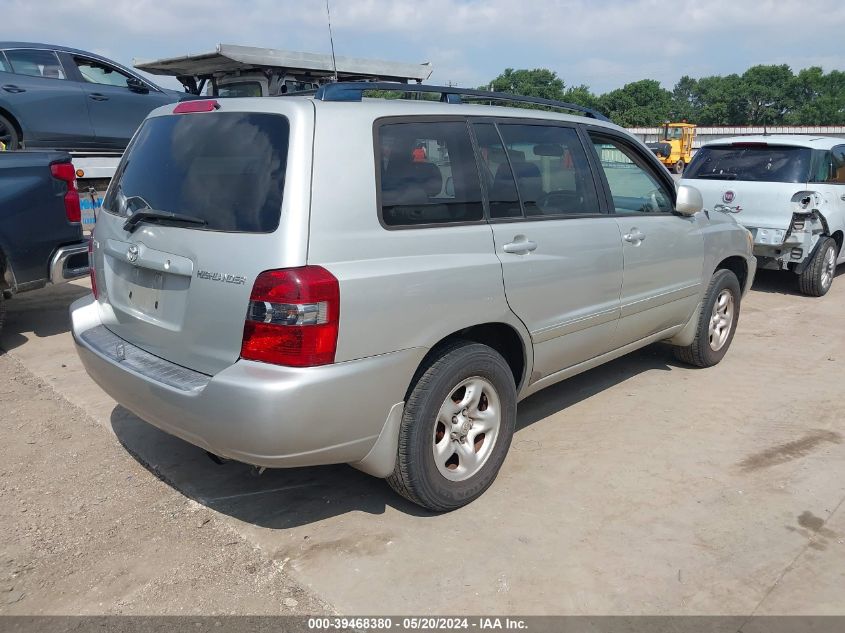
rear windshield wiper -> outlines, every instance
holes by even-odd
[[[134,213],[126,220],[123,226],[123,229],[131,233],[135,231],[141,222],[147,221],[160,223],[163,222],[169,222],[184,223],[200,225],[207,225],[207,221],[200,217],[164,211],[148,210],[142,210]]]

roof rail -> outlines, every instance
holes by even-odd
[[[464,88],[416,84],[401,84],[393,82],[339,82],[325,84],[316,91],[314,98],[318,100],[336,102],[347,102],[362,101],[364,91],[378,90],[407,93],[436,93],[441,95],[440,102],[459,104],[463,102],[462,97],[470,97],[474,100],[501,101],[541,105],[576,112],[595,119],[610,122],[607,117],[595,110],[576,104],[542,98]]]

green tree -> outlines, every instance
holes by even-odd
[[[697,105],[697,112],[693,122],[703,125],[746,125],[748,121],[747,109],[748,105],[743,84],[743,79],[738,75],[733,74],[726,76],[714,76],[702,78],[697,81],[695,101]]]
[[[526,96],[530,96],[556,100],[563,100],[565,85],[554,71],[539,68],[530,70],[526,69],[515,70],[507,67],[504,72],[490,82],[488,86],[480,87],[484,90],[490,89],[494,91]]]
[[[601,110],[611,118],[617,124],[628,127],[641,126],[654,126],[659,125],[669,117],[672,101],[672,93],[661,87],[658,81],[646,79],[627,84],[621,88],[602,95],[599,99]]]
[[[700,106],[697,93],[698,84],[697,80],[685,75],[675,84],[672,94],[670,113],[669,118],[673,121],[679,121],[683,120],[692,121],[696,121],[700,110]]]
[[[789,124],[802,125],[840,125],[845,123],[845,72],[835,70],[825,75],[821,67],[812,67],[800,71],[796,77],[795,101],[796,105],[787,118]]]
[[[783,124],[788,114],[795,106],[796,84],[795,78],[789,66],[785,65],[759,65],[749,68],[742,76],[743,88],[747,105],[747,123],[754,125],[770,125]]]

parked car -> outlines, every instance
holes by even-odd
[[[676,191],[670,174],[641,142],[606,120],[538,110],[455,104],[456,89],[418,86],[406,90],[443,92],[449,101],[362,99],[362,83],[324,85],[314,97],[255,98],[200,101],[159,108],[144,122],[126,152],[105,198],[93,238],[94,294],[71,306],[73,336],[87,372],[118,402],[156,426],[218,455],[267,468],[346,463],[386,480],[400,495],[438,512],[459,507],[476,498],[494,481],[514,434],[517,401],[563,379],[659,340],[671,342],[682,360],[705,368],[721,361],[735,333],[742,296],[756,272],[749,233],[728,214],[701,212],[700,194],[688,186]]]
[[[5,301],[19,293],[43,287],[48,284],[57,284],[88,275],[88,240],[83,239],[79,196],[75,183],[75,172],[69,155],[61,152],[0,152],[0,329],[2,329]]]
[[[75,49],[45,44],[18,42],[0,42],[0,142],[13,151],[21,146],[31,148],[123,150],[137,127],[150,111],[162,105],[194,97],[188,94],[161,88],[134,72],[101,56]]]
[[[706,144],[698,151],[681,182],[700,189],[706,206],[725,208],[737,213],[737,220],[753,233],[755,252],[760,268],[790,271],[797,275],[800,292],[812,296],[823,296],[831,288],[837,265],[845,261],[842,247],[845,228],[845,139],[832,137],[767,135],[728,138]]]

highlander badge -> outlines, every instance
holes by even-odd
[[[246,281],[246,277],[232,274],[206,271],[207,270],[197,270],[197,278],[239,285],[243,285]]]

